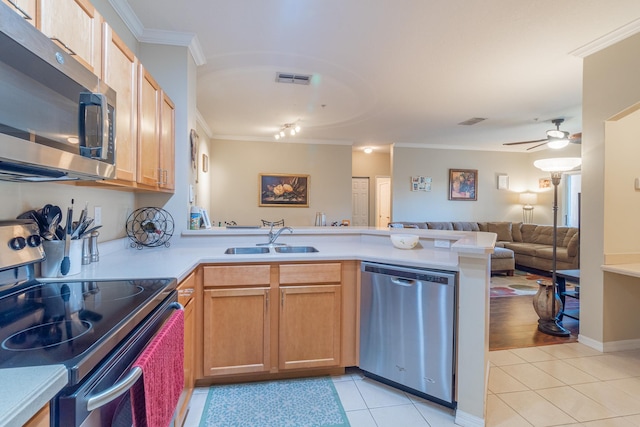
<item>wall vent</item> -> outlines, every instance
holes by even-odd
[[[474,117],[459,123],[457,124],[462,125],[469,126],[474,125],[485,120],[487,120],[487,118]]]
[[[282,72],[277,72],[275,81],[279,83],[284,83],[305,85],[309,85],[311,81],[312,75],[299,74]]]

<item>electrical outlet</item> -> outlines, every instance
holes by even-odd
[[[101,208],[100,206],[96,206],[95,208],[94,206],[94,221],[93,225],[96,226],[102,225]]]
[[[440,240],[436,239],[435,241],[434,239],[434,246],[440,248],[450,248],[450,241],[448,240]]]

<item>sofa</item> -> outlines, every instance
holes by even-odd
[[[491,269],[492,273],[503,271],[510,275],[509,252],[513,252],[515,265],[524,269],[551,271],[552,267],[553,239],[553,226],[549,225],[526,224],[519,222],[444,222],[397,222],[404,226],[425,229],[492,232],[497,234],[497,239],[495,252],[492,256],[492,262]],[[575,227],[557,227],[556,266],[557,270],[572,269],[579,269],[579,229]]]

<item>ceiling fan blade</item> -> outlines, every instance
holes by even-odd
[[[545,141],[545,144],[547,140],[546,138],[544,139],[532,140],[528,141],[514,142],[507,143],[503,143],[503,145],[517,145],[524,144],[535,143]]]
[[[542,143],[534,146],[532,147],[527,148],[527,151],[530,150],[540,147],[548,143],[550,141],[546,140],[543,140],[546,141]]]
[[[571,135],[569,138],[569,142],[579,144],[581,144],[581,140],[582,134],[580,131],[580,133],[576,133]]]

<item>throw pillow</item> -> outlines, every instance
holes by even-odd
[[[512,234],[512,222],[488,222],[487,225],[487,232],[493,232],[497,234],[497,241],[504,241],[511,242],[513,241]]]
[[[512,236],[514,242],[523,242],[523,238],[521,230],[522,221],[517,223],[513,223],[511,232]]]

